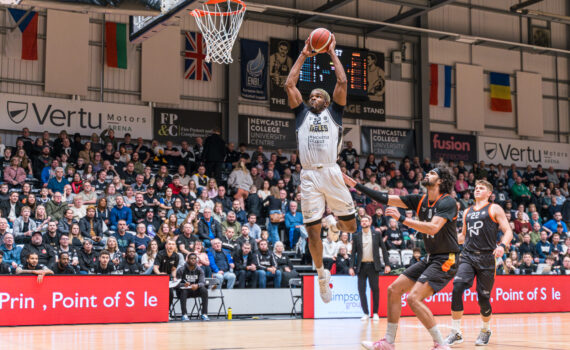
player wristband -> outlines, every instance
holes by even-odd
[[[398,220],[400,222],[403,224],[406,219],[406,217],[402,215],[401,215]]]
[[[501,246],[505,251],[507,249],[506,245],[502,243],[500,243],[499,246]]]

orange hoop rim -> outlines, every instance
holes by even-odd
[[[239,0],[229,0],[231,2],[234,2],[239,4],[243,7],[238,10],[229,12],[218,12],[208,11],[200,9],[195,9],[189,13],[194,17],[215,16],[232,16],[244,12],[246,9],[246,5],[243,1]],[[227,1],[227,0],[211,0],[205,3],[207,5],[212,5]]]

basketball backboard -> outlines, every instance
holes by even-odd
[[[151,37],[162,30],[167,26],[174,26],[179,24],[181,18],[200,5],[203,0],[162,0],[162,10],[160,14],[156,16],[130,16],[129,21],[129,39],[131,43],[139,43]]]

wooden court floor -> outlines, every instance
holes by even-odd
[[[309,320],[288,319],[284,320],[241,320],[201,322],[197,321],[154,324],[91,325],[24,327],[5,327],[0,329],[0,349],[47,349],[68,350],[91,349],[95,350],[134,349],[194,349],[217,350],[250,349],[361,349],[360,340],[375,340],[384,334],[386,323],[385,319],[375,323],[371,321],[364,323],[357,319],[341,320]],[[530,314],[496,315],[492,321],[493,336],[487,349],[516,349],[520,350],[533,349],[570,349],[570,313],[558,313],[556,314]],[[404,350],[431,349],[431,337],[415,318],[406,317],[401,319],[396,348]],[[479,316],[466,316],[463,323],[465,342],[453,349],[475,349],[474,341],[478,333]],[[443,334],[447,335],[450,323],[450,317],[437,317]]]

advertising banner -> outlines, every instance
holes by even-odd
[[[393,158],[402,158],[406,156],[412,157],[415,153],[414,142],[414,131],[409,129],[384,128],[363,126],[361,129],[361,154],[373,154],[376,156],[381,156],[386,155]]]
[[[451,160],[456,162],[462,160],[466,162],[474,162],[477,160],[476,137],[471,135],[443,133],[439,132],[431,132],[431,158],[434,162],[438,162],[439,158],[443,158],[446,162]]]
[[[94,276],[48,276],[44,278],[42,283],[37,283],[37,276],[0,276],[0,326],[35,325],[70,324],[120,323],[143,322],[167,322],[169,306],[169,276]]]
[[[267,100],[267,54],[268,46],[267,42],[243,39],[241,39],[241,96],[248,99],[259,100]]]
[[[70,100],[44,97],[4,94],[0,94],[0,111],[4,111],[3,118],[0,118],[0,129],[9,130],[20,130],[25,127],[38,131],[47,131],[51,133],[59,133],[62,129],[70,133],[79,133],[83,135],[94,133],[100,134],[105,129],[114,129],[116,137],[121,138],[127,133],[131,134],[133,138],[142,137],[146,139],[151,139],[153,126],[151,116],[151,108],[147,106],[120,104],[86,101]]]
[[[221,129],[221,113],[165,108],[153,108],[153,116],[155,128],[153,137],[160,142],[173,141],[175,144],[185,140],[192,144],[197,136],[204,138],[211,135],[214,129]]]
[[[284,85],[294,61],[298,57],[293,57],[293,53],[297,51],[297,46],[296,42],[277,38],[270,38],[269,50],[270,56],[269,55],[270,99],[270,111],[292,112],[289,107],[286,93],[284,89]]]
[[[509,275],[507,276],[496,276],[494,288],[491,294],[491,303],[494,314],[507,313],[570,312],[570,276],[546,275],[517,276]],[[321,302],[317,279],[313,276],[303,276],[303,318],[343,318],[362,317],[362,312],[358,313],[356,304],[360,305],[357,287],[357,277],[347,276],[332,276],[331,281],[333,299],[328,305]],[[435,315],[450,315],[453,285],[451,281],[443,290],[425,299],[425,303]],[[464,314],[480,314],[476,289],[475,285],[463,293]],[[387,316],[386,292],[388,287],[398,276],[380,276],[379,282],[380,294],[380,317]],[[402,316],[410,316],[414,315],[407,301],[408,294],[404,294],[401,299],[402,309]],[[371,296],[368,290],[366,295]]]
[[[256,146],[261,145],[268,148],[275,149],[279,148],[286,149],[296,149],[296,141],[295,120],[291,119],[272,118],[255,116],[239,115],[239,137],[240,143],[242,142],[252,146]]]
[[[539,163],[545,168],[552,166],[555,169],[568,169],[570,166],[570,144],[564,143],[554,143],[498,138],[478,136],[478,158],[488,164],[502,164],[507,167],[514,163],[518,167],[525,167],[530,164],[535,169]]]

